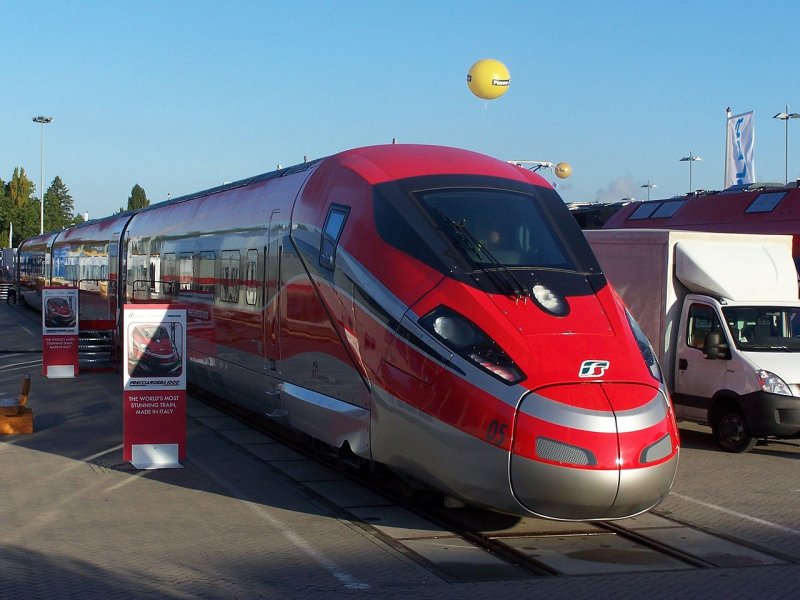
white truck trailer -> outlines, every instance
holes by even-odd
[[[656,350],[678,419],[709,425],[719,446],[730,452],[748,452],[760,438],[800,436],[800,308],[797,273],[792,257],[792,236],[715,233],[688,231],[633,229],[586,230],[584,232],[608,281],[616,289]]]

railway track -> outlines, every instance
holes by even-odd
[[[346,457],[338,457],[265,419],[258,418],[224,401],[194,389],[192,395],[257,430],[309,460],[330,470],[328,475],[318,475],[311,478],[288,475],[330,505],[352,524],[385,543],[446,581],[486,581],[555,576],[745,567],[786,564],[795,561],[791,558],[748,543],[686,524],[652,511],[630,519],[593,522],[563,522],[532,518],[521,518],[469,507],[445,509],[441,498],[431,494],[410,493],[407,485],[384,471],[374,473]],[[272,461],[259,457],[281,470],[281,461]]]

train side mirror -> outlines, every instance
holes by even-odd
[[[705,337],[702,351],[705,355],[705,359],[730,359],[730,350],[728,345],[725,341],[724,337],[721,331],[710,331]]]

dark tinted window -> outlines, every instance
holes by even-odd
[[[320,265],[329,269],[333,269],[335,265],[336,247],[350,208],[339,205],[332,205],[330,209],[323,228],[322,237],[320,245],[320,254],[319,259]]]
[[[682,200],[678,200],[676,201],[668,201],[664,202],[655,210],[651,216],[651,218],[668,218],[673,216],[683,205],[684,201]]]
[[[492,263],[496,261],[506,266],[540,266],[573,269],[576,268],[550,223],[539,209],[535,198],[530,195],[503,190],[481,189],[450,189],[420,192],[416,195],[438,225],[454,238],[454,244],[474,263]]]
[[[745,212],[748,213],[754,213],[769,212],[773,210],[783,198],[786,194],[786,192],[772,192],[768,193],[762,193],[758,195],[748,207]]]
[[[653,213],[660,205],[660,203],[642,203],[628,218],[632,220],[635,219],[645,219],[650,217]]]

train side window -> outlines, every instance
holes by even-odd
[[[148,274],[149,286],[149,290],[151,294],[158,295],[162,294],[161,267],[161,259],[159,254],[151,254],[149,260]]]
[[[177,272],[177,263],[175,253],[165,253],[164,256],[162,279],[164,295],[178,295]]]
[[[182,293],[191,292],[193,275],[193,252],[180,252],[179,273],[179,286]]]
[[[321,236],[319,261],[321,266],[329,269],[333,269],[335,265],[336,251],[340,236],[349,213],[349,207],[338,205],[332,205],[329,210],[323,229]]]
[[[239,303],[240,273],[240,251],[223,250],[220,254],[220,282],[219,299],[224,302],[235,303]]]
[[[258,278],[258,251],[254,249],[247,250],[246,267],[246,286],[245,301],[247,305],[255,306],[257,302]]]
[[[196,266],[193,270],[193,274],[192,291],[200,298],[213,300],[214,296],[214,275],[215,251],[202,251],[195,256]]]

